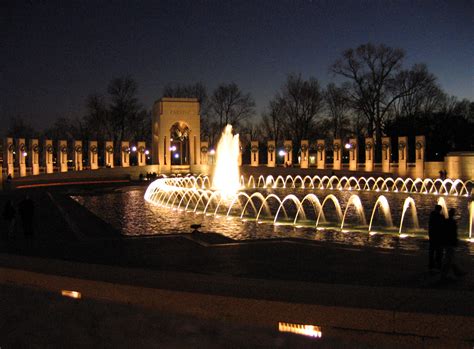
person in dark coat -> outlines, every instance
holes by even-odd
[[[438,268],[436,269],[441,269],[442,264],[443,250],[442,241],[441,241],[445,218],[441,213],[442,208],[441,205],[435,205],[435,209],[430,213],[428,233],[429,233],[429,269]]]
[[[15,221],[16,211],[13,205],[11,200],[7,200],[7,201],[4,207],[3,214],[3,219],[6,221],[7,225],[7,230],[3,232],[2,237],[5,240],[7,240],[9,236],[12,236],[14,232]]]
[[[33,237],[34,231],[34,214],[35,206],[33,200],[27,195],[24,200],[19,203],[19,213],[22,224],[23,229],[25,236],[29,238]]]
[[[442,243],[444,251],[445,256],[443,265],[442,270],[442,279],[446,280],[450,279],[449,272],[452,270],[455,276],[461,276],[466,273],[460,269],[455,262],[455,253],[458,242],[457,228],[457,223],[454,218],[456,212],[454,208],[450,208],[448,215],[448,218],[445,222],[445,234],[443,234]]]

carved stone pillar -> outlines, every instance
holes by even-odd
[[[365,138],[365,171],[368,172],[372,172],[374,169],[374,141],[373,137],[367,137],[369,138]]]
[[[356,138],[352,138],[350,139],[349,140],[349,146],[350,144],[349,151],[349,170],[352,171],[357,171],[358,169],[358,143]]]
[[[124,167],[129,167],[130,165],[130,146],[128,141],[122,141],[121,144],[121,166]]]
[[[4,149],[3,166],[6,170],[7,177],[9,174],[13,179],[14,175],[14,157],[15,147],[13,142],[13,138],[9,137],[5,139],[4,144]]]
[[[74,143],[74,167],[75,171],[82,171],[83,169],[83,152],[82,141],[80,140],[75,140]]]
[[[292,141],[290,140],[285,140],[284,143],[285,156],[284,163],[285,165],[292,166],[293,160],[292,151],[293,153],[292,145]]]
[[[104,161],[106,169],[107,168],[114,168],[114,146],[113,141],[106,141],[105,144]]]
[[[238,161],[238,165],[239,167],[242,166],[242,145],[240,141],[239,142],[239,150]]]
[[[316,146],[317,154],[317,159],[316,161],[317,165],[317,169],[325,169],[325,162],[326,158],[325,149],[325,141],[322,139],[318,139],[317,142]]]
[[[30,161],[31,171],[32,175],[39,175],[40,171],[40,154],[39,143],[38,139],[31,139],[29,143]]]
[[[91,170],[95,170],[99,168],[98,163],[98,145],[97,141],[89,141],[89,165]]]
[[[408,153],[408,137],[398,137],[398,153],[399,157],[398,162],[398,172],[399,176],[407,176],[407,172],[408,166],[407,168],[408,161],[407,157]]]
[[[382,163],[382,172],[386,173],[390,172],[391,154],[391,144],[390,137],[382,137],[382,155],[381,159]]]
[[[138,142],[137,143],[137,166],[145,166],[146,164],[146,143],[142,141]]]
[[[26,176],[26,166],[27,150],[24,138],[18,138],[16,141],[16,164],[18,168],[20,178]]]
[[[45,171],[48,174],[53,173],[54,169],[53,158],[54,149],[52,140],[45,140],[44,144],[43,155]]]
[[[267,149],[268,153],[267,158],[267,167],[275,167],[276,165],[276,145],[275,141],[272,140],[267,142]]]
[[[302,140],[301,143],[301,151],[300,168],[305,169],[309,168],[309,141],[307,140]]]
[[[251,141],[251,166],[254,167],[258,167],[259,163],[259,145],[258,141]]]
[[[201,146],[200,150],[201,152],[201,156],[200,161],[201,159],[201,165],[207,165],[208,163],[208,155],[209,151],[208,146],[208,141],[201,141]]]
[[[341,169],[342,159],[342,143],[341,139],[334,139],[332,149],[333,147],[333,169],[335,170],[339,170]]]
[[[416,141],[415,145],[416,149],[416,152],[415,157],[416,155],[415,164],[416,164],[415,171],[415,177],[422,178],[424,178],[425,162],[425,153],[426,145],[425,136],[416,136]]]
[[[57,158],[59,170],[59,172],[67,172],[68,170],[68,154],[67,141],[65,140],[59,140],[58,143],[58,153]]]

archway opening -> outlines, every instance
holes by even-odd
[[[183,122],[177,122],[170,128],[170,145],[171,165],[190,165],[189,146],[189,128],[187,124]]]

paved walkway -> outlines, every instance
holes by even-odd
[[[106,289],[120,289],[123,297],[107,299],[114,302],[130,302],[139,306],[154,306],[167,312],[173,312],[220,321],[226,319],[239,323],[248,318],[254,319],[253,326],[268,326],[279,321],[320,324],[333,327],[384,333],[452,341],[466,344],[474,341],[474,277],[471,273],[455,282],[442,283],[438,274],[431,274],[426,269],[427,251],[415,252],[355,247],[290,239],[245,243],[237,243],[211,233],[185,234],[146,238],[121,238],[118,232],[67,197],[59,190],[37,190],[29,192],[37,204],[37,217],[41,217],[36,236],[32,241],[23,239],[20,234],[0,245],[0,281],[13,283],[22,287],[30,285],[53,292],[69,283],[78,285],[95,300]],[[458,258],[467,270],[472,270],[472,257],[465,253]],[[175,302],[161,304],[158,300],[163,295],[174,298]],[[17,202],[23,194],[18,190],[14,195]],[[148,304],[150,297],[158,301]],[[139,295],[134,301],[132,295]]]

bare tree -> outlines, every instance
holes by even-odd
[[[296,75],[290,74],[280,91],[276,96],[274,102],[281,106],[282,110],[282,119],[284,122],[286,130],[291,136],[297,148],[302,140],[308,138],[315,124],[316,118],[320,113],[323,108],[323,96],[318,81],[312,77],[305,81],[300,75]]]
[[[114,144],[119,145],[121,141],[122,141],[132,136],[130,131],[135,125],[140,113],[143,109],[136,96],[138,89],[137,83],[131,77],[123,77],[121,78],[115,78],[109,83],[108,90],[110,100],[109,109],[110,122],[113,130]]]
[[[100,95],[95,93],[88,96],[86,102],[86,109],[87,111],[83,118],[83,123],[87,131],[89,139],[103,141],[107,139],[112,139],[113,130],[110,124],[110,118],[109,113],[104,97]]]
[[[368,125],[368,133],[372,136],[375,132],[376,140],[380,140],[382,133],[383,121],[394,102],[402,96],[395,92],[394,85],[397,75],[401,70],[404,54],[403,50],[382,45],[376,46],[370,43],[359,46],[355,49],[349,49],[343,52],[342,57],[335,62],[331,67],[332,72],[352,80],[352,86],[350,95],[355,107],[367,117]],[[403,91],[404,94],[411,93],[413,85]]]
[[[18,115],[18,116],[10,118],[8,127],[5,135],[10,137],[17,138],[30,138],[37,137],[38,135],[32,125],[26,120],[22,116]]]
[[[444,93],[436,83],[436,79],[434,75],[428,72],[426,65],[422,64],[416,64],[409,70],[404,70],[400,71],[391,84],[392,92],[395,99],[392,105],[393,109],[402,116],[414,116],[421,113],[429,113],[437,110],[441,105],[444,98]]]
[[[283,111],[283,104],[281,100],[276,99],[269,102],[268,110],[262,114],[261,129],[264,133],[268,140],[273,140],[277,143],[282,140],[283,128],[284,128]]]
[[[324,98],[328,119],[327,125],[329,126],[334,139],[339,138],[343,138],[348,131],[350,119],[349,121],[351,109],[351,103],[349,97],[349,87],[346,85],[339,87],[333,83],[329,83],[324,93]]]
[[[252,117],[254,114],[255,103],[249,92],[245,95],[235,83],[231,83],[229,84],[221,84],[215,89],[210,99],[210,110],[217,123],[220,132],[227,124],[232,124],[236,130],[242,122]]]

